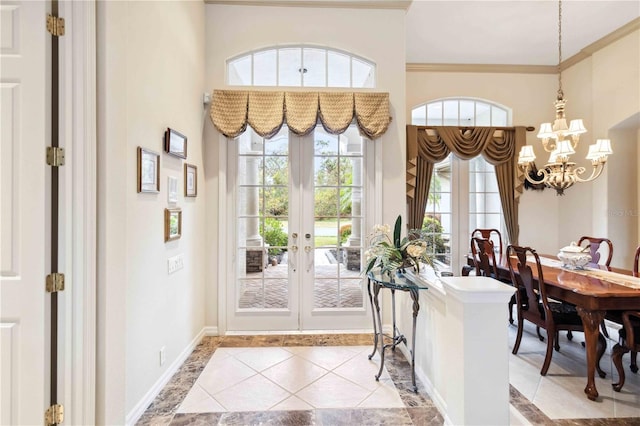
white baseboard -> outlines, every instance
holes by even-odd
[[[198,345],[204,336],[218,335],[218,327],[204,327],[203,328],[165,371],[156,382],[143,397],[127,415],[125,421],[125,425],[134,425],[143,414],[148,407],[188,357],[196,346]]]

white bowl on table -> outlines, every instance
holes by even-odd
[[[570,269],[583,269],[587,264],[591,262],[592,258],[590,254],[584,251],[589,247],[584,248],[580,247],[573,241],[569,246],[563,247],[557,255],[558,259],[563,262],[563,267]]]

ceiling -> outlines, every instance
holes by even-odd
[[[499,64],[522,65],[558,65],[558,2],[550,0],[439,1],[423,0],[413,0],[407,10],[407,63],[440,64]],[[640,0],[563,0],[562,5],[562,55],[564,61],[586,47],[640,16]]]

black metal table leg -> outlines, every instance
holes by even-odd
[[[413,391],[417,393],[417,388],[415,374],[415,349],[416,333],[416,329],[417,317],[419,309],[419,295],[418,290],[414,289],[409,290],[413,303],[413,321],[412,340],[411,357],[412,379]]]
[[[375,354],[377,350],[378,340],[378,330],[377,326],[375,310],[372,296],[371,287],[371,280],[372,279],[368,278],[367,283],[367,289],[370,303],[371,307],[372,317],[374,329],[374,342],[373,349],[372,353],[367,357],[370,361]]]

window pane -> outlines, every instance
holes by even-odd
[[[350,71],[350,57],[341,53],[328,51],[328,87],[350,87],[351,82],[350,79],[351,74]]]
[[[314,205],[314,209],[316,218],[335,217],[338,215],[339,196],[339,192],[337,188],[315,188]]]
[[[268,50],[260,52],[254,54],[254,85],[259,86],[277,86],[276,73],[276,50]]]
[[[485,103],[478,102],[476,105],[476,126],[491,126],[491,113],[490,106]]]
[[[501,215],[499,214],[486,214],[486,220],[485,225],[488,229],[489,228],[501,229]]]
[[[251,74],[252,56],[248,54],[247,56],[237,59],[229,63],[228,69],[228,73],[227,77],[229,85],[251,85]]]
[[[416,108],[412,110],[412,121],[411,119],[412,124],[417,125],[426,125],[426,107],[427,106],[423,105],[421,106]]]
[[[300,71],[302,64],[301,48],[284,48],[278,50],[279,60],[278,70],[279,74],[279,86],[301,86],[301,73]]]
[[[370,88],[374,87],[374,80],[375,76],[373,67],[369,64],[355,58],[352,58],[352,87],[359,88]]]
[[[340,172],[341,180],[341,185],[347,185],[351,186],[354,185],[358,186],[363,182],[362,175],[363,168],[362,163],[362,158],[346,158],[342,157],[341,160],[341,168]],[[360,171],[359,175],[355,177],[354,173],[357,171]]]
[[[358,134],[353,125],[346,131],[348,132],[339,135],[339,151],[341,155],[345,155],[352,156],[356,155],[360,156],[363,152],[363,138]],[[350,136],[345,136],[348,134]]]
[[[498,213],[500,212],[501,206],[499,194],[495,193],[488,193],[486,196],[486,200],[485,211],[488,213]]]
[[[326,87],[326,50],[306,48],[303,51],[303,86],[310,87]]]
[[[507,112],[504,110],[500,108],[493,106],[492,107],[492,117],[491,121],[493,126],[507,126]]]
[[[499,191],[496,178],[495,173],[492,173],[488,172],[490,173],[485,173],[484,180],[485,178],[485,187],[487,192],[493,192],[498,193]]]
[[[265,155],[288,155],[288,135],[281,135],[282,131],[273,138],[265,141]],[[284,128],[287,126],[283,126],[283,129],[288,133],[288,129]]]
[[[471,126],[475,125],[475,112],[474,108],[475,102],[467,100],[460,100],[460,115],[459,119],[460,123],[460,126]]]
[[[316,128],[315,134],[314,149],[314,155],[337,155],[339,147],[338,140],[338,136],[329,134],[325,132],[322,128]]]
[[[427,104],[427,125],[442,125],[442,102],[435,102]]]
[[[444,108],[444,124],[442,125],[458,126],[458,118],[459,114],[458,107],[458,100],[447,100],[443,102]]]

